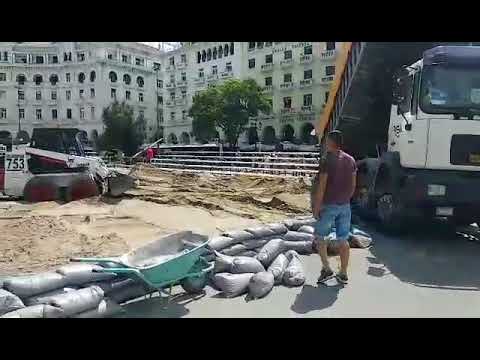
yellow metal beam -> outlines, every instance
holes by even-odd
[[[335,77],[332,85],[330,89],[329,97],[326,104],[323,112],[315,128],[316,135],[319,137],[319,141],[321,142],[325,129],[326,129],[331,118],[331,115],[334,110],[336,100],[338,92],[340,89],[342,79],[347,68],[348,59],[352,48],[352,42],[343,42],[343,47],[337,57],[335,72]]]

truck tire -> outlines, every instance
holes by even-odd
[[[392,194],[384,194],[378,199],[377,204],[377,216],[383,228],[387,231],[393,233],[399,233],[405,230],[404,208],[402,202],[397,197]]]

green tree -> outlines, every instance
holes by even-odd
[[[193,105],[188,114],[194,118],[193,131],[197,139],[204,133],[208,133],[209,140],[214,137],[215,127],[218,127],[222,129],[228,143],[232,146],[236,147],[238,143],[238,138],[246,129],[249,121],[249,117],[256,117],[260,111],[267,114],[271,111],[271,105],[268,98],[262,93],[261,89],[253,79],[242,80],[232,79],[216,87],[207,90],[194,97],[193,101]]]
[[[145,127],[144,125],[145,119],[141,118],[134,122],[133,108],[124,102],[121,103],[115,102],[108,107],[103,109],[102,117],[105,128],[105,130],[99,140],[99,144],[102,149],[121,149],[126,155],[130,156],[134,154],[143,141],[144,131]]]

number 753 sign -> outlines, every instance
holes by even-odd
[[[23,171],[25,167],[25,163],[24,156],[22,155],[7,155],[5,159],[5,163],[6,171]]]

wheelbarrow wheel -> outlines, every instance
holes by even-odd
[[[195,277],[190,277],[185,279],[180,282],[180,284],[185,291],[190,294],[197,294],[202,292],[206,285],[208,281],[206,274]]]

